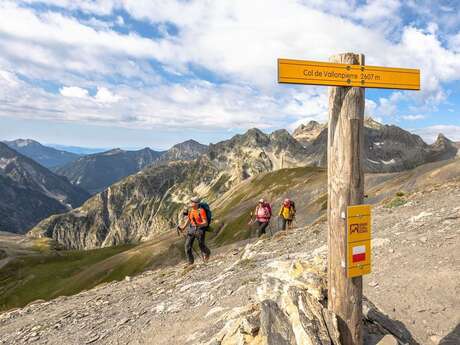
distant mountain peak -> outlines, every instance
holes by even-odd
[[[159,163],[174,161],[185,161],[192,160],[197,158],[203,154],[208,151],[208,146],[200,143],[197,140],[189,139],[185,141],[177,144],[173,146],[168,150],[163,153],[161,159],[160,157]]]
[[[377,129],[381,129],[384,125],[377,121],[371,117],[370,116],[366,116],[364,119],[364,126],[370,128]]]
[[[317,122],[318,121],[311,120],[306,124],[302,124],[295,129],[293,133],[293,137],[300,142],[304,144],[310,143],[311,142],[317,138],[321,132],[326,126]]]
[[[29,139],[18,139],[10,141],[4,141],[4,143],[14,150],[25,156],[29,157],[38,163],[48,168],[55,168],[66,164],[77,159],[79,155],[50,147],[43,145],[35,140]]]
[[[278,129],[271,133],[269,137],[273,140],[282,141],[288,141],[290,142],[295,141],[295,140],[291,134],[285,129]]]
[[[105,155],[107,156],[121,153],[126,152],[120,148],[113,148],[115,149],[111,149],[107,151],[100,153],[100,156],[101,155]],[[95,155],[99,155],[99,154],[95,154]]]
[[[71,207],[79,207],[90,195],[81,189],[70,184],[66,178],[57,175],[27,156],[23,155],[0,141],[0,189],[3,193],[0,205],[0,229],[13,232],[23,232],[42,218],[53,214],[62,212]]]
[[[443,133],[439,133],[435,142],[429,146],[431,150],[430,151],[429,161],[435,161],[449,159],[456,156],[458,154],[459,148],[456,143],[447,138]]]
[[[268,139],[268,135],[264,133],[264,132],[257,128],[252,128],[248,130],[246,130],[248,131],[241,136],[244,138],[254,140],[259,142],[261,141],[265,141]]]
[[[454,142],[452,141],[448,138],[442,133],[439,133],[437,137],[436,142],[447,142],[445,141],[452,143]]]
[[[57,173],[67,177],[72,183],[81,187],[93,194],[101,191],[116,182],[129,175],[136,173],[159,159],[163,153],[152,150],[147,147],[143,149],[131,151],[129,151],[118,148],[111,149],[111,150],[82,157],[75,161],[56,170]]]
[[[298,131],[313,130],[314,130],[323,126],[318,122],[314,120],[310,120],[307,124],[302,124],[298,127],[297,128],[294,132]]]
[[[11,144],[15,143],[18,147],[22,147],[30,145],[38,145],[42,146],[40,143],[34,140],[30,139],[24,139],[20,138],[12,141],[6,142]]]
[[[177,144],[177,145],[184,144],[199,145],[203,145],[197,141],[193,139],[189,139],[185,141],[181,143]]]
[[[173,148],[180,148],[184,147],[195,148],[206,148],[207,146],[203,144],[202,144],[197,141],[193,139],[189,139],[187,140],[182,142],[174,145]]]

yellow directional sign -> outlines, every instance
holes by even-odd
[[[278,82],[283,83],[306,84],[336,86],[348,86],[373,88],[405,89],[410,90],[420,90],[420,70],[416,69],[382,67],[363,65],[352,65],[300,60],[282,59],[278,59]]]
[[[350,278],[367,274],[371,272],[371,205],[356,205],[347,207],[347,276]]]

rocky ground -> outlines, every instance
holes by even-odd
[[[48,302],[37,302],[22,308],[0,314],[0,344],[191,344],[231,344],[238,334],[237,329],[246,329],[244,336],[256,341],[267,332],[267,298],[277,301],[287,291],[286,286],[303,287],[320,302],[324,295],[326,240],[326,224],[320,223],[313,226],[278,233],[273,236],[220,248],[207,265],[199,262],[192,269],[176,266],[147,272],[135,277],[128,277],[123,281],[106,284],[73,296],[58,298]],[[433,185],[374,208],[373,249],[373,272],[364,278],[364,293],[383,313],[403,323],[402,329],[407,329],[419,344],[459,344],[458,330],[460,321],[460,230],[460,181],[438,185]],[[366,342],[373,344],[381,339],[369,334]],[[260,322],[251,323],[255,314]],[[294,329],[295,337],[299,336],[299,330]]]

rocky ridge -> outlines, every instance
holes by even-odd
[[[240,183],[261,174],[286,168],[301,167],[307,165],[306,159],[309,148],[305,148],[285,130],[276,131],[269,135],[253,128],[243,135],[238,135],[227,141],[210,145],[207,151],[194,161],[181,161],[160,165],[154,164],[135,174],[111,186],[103,192],[96,195],[80,208],[65,214],[43,220],[28,235],[36,237],[49,237],[57,241],[66,248],[81,249],[88,249],[147,240],[159,232],[163,232],[175,226],[179,210],[186,204],[190,195],[198,194],[210,202],[219,203],[220,198],[226,198],[224,193]],[[277,180],[277,185],[272,188],[280,189],[287,181]],[[236,209],[243,212],[236,216],[241,220],[246,210],[239,207]],[[314,191],[309,191],[318,201],[321,195]],[[320,201],[316,207],[318,213],[322,206]]]
[[[269,135],[255,129],[228,141],[209,146],[209,150],[194,161],[176,161],[161,165],[154,164],[137,173],[109,187],[104,191],[94,196],[81,207],[65,214],[51,217],[40,222],[28,235],[36,237],[49,237],[54,239],[66,248],[87,249],[146,240],[152,237],[155,233],[165,231],[173,227],[178,213],[190,196],[196,194],[206,197],[208,202],[214,201],[223,193],[238,183],[252,176],[284,167],[304,166],[304,148],[284,130],[277,131]]]
[[[309,144],[310,143],[317,138],[325,127],[325,125],[321,124],[316,121],[310,121],[306,124],[302,124],[293,131],[293,137],[301,143],[305,145]]]
[[[232,180],[239,182],[248,178],[264,172],[272,171],[284,168],[290,168],[306,165],[306,152],[302,145],[296,140],[285,130],[278,130],[270,134],[266,134],[256,128],[248,130],[244,135],[236,135],[232,139],[209,145],[208,157],[219,169],[224,170],[230,175]]]
[[[33,342],[37,344],[169,344],[273,344],[276,338],[282,344],[308,344],[308,339],[317,344],[337,344],[334,334],[334,317],[322,308],[326,294],[325,287],[326,224],[320,221],[314,225],[287,232],[277,232],[274,236],[244,242],[214,250],[212,260],[207,264],[198,263],[191,269],[173,266],[147,272],[135,277],[126,277],[124,281],[108,283],[73,296],[63,297],[47,302],[39,301],[23,308],[0,314],[0,344],[23,344]],[[456,179],[442,184],[433,184],[400,196],[405,202],[396,204],[390,199],[374,207],[373,246],[373,272],[364,278],[364,292],[371,303],[365,303],[366,344],[376,344],[384,339],[395,344],[442,344],[448,340],[455,342],[455,328],[459,321],[457,312],[460,302],[457,295],[460,268],[454,254],[459,252],[460,209],[455,202],[460,196],[460,180]],[[321,333],[326,328],[330,333]],[[321,335],[312,338],[312,333]]]
[[[61,213],[74,207],[80,206],[89,196],[85,191],[69,183],[67,179],[53,173],[29,158],[15,151],[5,144],[0,143],[0,188],[2,195],[0,202],[0,231],[24,233],[38,221],[52,214]]]
[[[99,153],[84,156],[74,161],[55,170],[57,174],[67,177],[71,183],[84,189],[93,194],[102,191],[114,183],[127,176],[135,173],[156,161],[162,154],[147,148],[136,151],[126,151],[119,148]]]
[[[104,190],[111,185],[130,175],[134,174],[151,165],[162,165],[174,161],[188,161],[196,159],[207,151],[207,146],[199,143],[193,140],[189,140],[175,145],[166,151],[156,151],[146,148],[135,151],[130,151],[122,150],[118,148],[107,151],[84,156],[77,160],[57,169],[56,173],[65,176],[74,184],[83,188],[92,194],[100,192]]]
[[[366,118],[364,124],[364,161],[366,171],[371,172],[393,172],[407,170],[426,163],[453,158],[457,155],[458,149],[454,143],[441,134],[433,145],[428,145],[418,136],[393,125],[383,125],[379,123],[371,118]],[[294,131],[294,137],[301,141],[304,145],[307,151],[308,159],[308,164],[312,165],[325,167],[327,164],[327,125],[321,126],[314,123],[306,126],[301,126]],[[311,138],[306,140],[302,138]]]
[[[157,164],[174,161],[186,161],[193,160],[199,158],[203,154],[207,152],[208,146],[200,143],[194,140],[187,140],[187,141],[177,144],[173,146],[162,154]]]
[[[46,146],[39,143],[39,142],[29,139],[18,139],[11,141],[5,141],[3,142],[11,148],[25,156],[30,158],[45,167],[49,169],[59,167],[78,159],[80,155]]]

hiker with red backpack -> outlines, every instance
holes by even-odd
[[[282,230],[286,230],[286,228],[291,229],[292,227],[292,223],[295,217],[296,211],[295,207],[295,203],[291,200],[287,198],[283,201],[279,213],[279,217],[281,218],[282,222]]]
[[[266,230],[269,225],[270,220],[272,215],[272,212],[271,205],[263,199],[260,199],[256,207],[254,212],[255,219],[255,224],[257,225],[257,237],[259,237],[266,233]],[[250,224],[252,224],[254,221],[253,219],[251,219]],[[253,213],[251,213],[251,218],[252,218]]]
[[[185,251],[188,261],[188,265],[193,265],[194,261],[193,250],[193,246],[195,239],[197,239],[201,253],[204,262],[208,262],[211,252],[205,243],[205,233],[209,228],[212,217],[212,214],[208,204],[203,202],[198,197],[194,197],[190,199],[191,206],[188,212],[186,222],[184,226],[178,226],[178,228],[183,234],[186,228],[187,230],[185,236],[186,236],[185,245]]]

